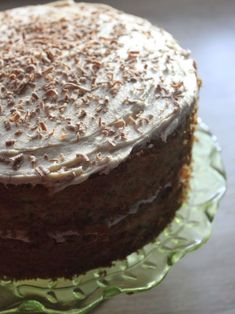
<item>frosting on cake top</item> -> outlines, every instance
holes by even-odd
[[[0,182],[7,184],[43,184],[54,191],[70,185],[80,183],[96,172],[106,172],[115,167],[129,156],[134,147],[149,140],[153,134],[166,141],[168,136],[177,126],[196,100],[198,93],[198,84],[195,64],[187,51],[183,50],[167,32],[152,25],[148,21],[121,12],[105,5],[78,3],[71,1],[63,1],[45,5],[19,8],[0,13],[0,177]]]

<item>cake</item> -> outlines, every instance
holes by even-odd
[[[171,222],[186,196],[189,185],[193,133],[196,125],[198,94],[200,85],[195,62],[188,51],[182,49],[169,33],[143,19],[124,13],[105,5],[58,1],[50,4],[18,8],[0,13],[0,135],[0,249],[3,253],[0,260],[0,277],[19,279],[71,277],[95,268],[110,266],[114,261],[122,259],[151,241]]]

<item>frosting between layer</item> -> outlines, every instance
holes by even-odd
[[[126,214],[118,215],[111,219],[107,219],[104,223],[108,228],[112,228],[120,222],[133,215],[137,214],[141,210],[143,205],[151,204],[156,201],[160,193],[164,191],[167,188],[173,186],[170,182],[164,185],[166,186],[160,188],[150,197],[139,201],[132,205]],[[25,230],[13,230],[15,231],[10,230],[2,231],[0,229],[0,238],[6,240],[14,240],[23,242],[27,243],[31,243],[34,241],[30,237]],[[71,237],[80,237],[81,233],[77,230],[68,230],[64,231],[60,231],[48,232],[47,235],[50,239],[54,239],[56,243],[65,243]],[[148,211],[148,208],[143,209]]]
[[[105,5],[78,3],[71,1],[62,1],[54,4],[20,8],[0,13],[0,57],[0,182],[7,184],[43,184],[55,192],[69,185],[80,183],[96,172],[106,173],[126,159],[136,145],[147,142],[154,136],[160,136],[164,142],[190,110],[198,97],[198,84],[195,64],[187,51],[183,50],[167,32],[150,24],[145,20],[123,13]]]

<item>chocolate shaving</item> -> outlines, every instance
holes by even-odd
[[[7,140],[5,143],[5,144],[7,147],[12,146],[15,144],[16,140],[12,139],[13,140]]]
[[[50,172],[50,171],[43,167],[41,166],[39,166],[35,168],[35,172],[40,176],[43,177],[47,176]]]
[[[19,154],[13,157],[9,158],[12,163],[12,169],[14,170],[18,170],[20,168],[24,161],[24,157],[22,153]]]
[[[67,83],[63,85],[63,88],[66,89],[72,90],[76,90],[76,89],[81,91],[84,92],[90,92],[91,90],[85,87],[78,84],[72,83]]]

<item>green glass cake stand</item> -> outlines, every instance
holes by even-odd
[[[0,282],[0,313],[44,313],[57,314],[61,313],[74,314],[86,313],[103,301],[121,293],[135,293],[148,290],[160,283],[173,265],[187,253],[196,250],[208,240],[211,233],[212,223],[220,201],[225,191],[225,173],[221,158],[220,150],[215,138],[204,124],[200,121],[193,152],[193,175],[191,181],[191,187],[187,201],[178,211],[174,220],[154,241],[136,252],[130,255],[124,260],[115,262],[112,267],[93,270],[69,280],[62,278],[56,280],[44,279],[17,281],[10,281],[3,278]]]

